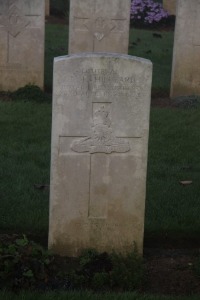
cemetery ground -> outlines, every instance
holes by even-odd
[[[169,31],[131,30],[129,54],[147,58],[154,62],[149,148],[144,250],[143,275],[142,285],[136,292],[120,294],[120,289],[114,289],[117,294],[95,294],[91,292],[67,292],[67,299],[116,299],[161,300],[186,299],[194,300],[199,299],[200,289],[200,242],[199,238],[200,230],[199,206],[200,142],[199,136],[200,118],[200,107],[198,98],[180,99],[173,101],[168,100],[171,68],[173,32]],[[46,252],[29,243],[33,240],[47,249],[49,190],[50,145],[51,133],[51,112],[52,58],[56,56],[65,55],[67,48],[67,27],[62,24],[46,24],[46,50],[45,83],[47,95],[31,87],[14,94],[8,94],[2,93],[0,97],[0,134],[2,142],[0,149],[0,176],[1,180],[0,191],[0,228],[1,254],[5,245],[11,245],[10,251],[17,251],[23,261],[29,260],[30,248],[44,254],[43,259],[50,258],[45,256]],[[44,270],[44,278],[40,280],[43,285],[38,287],[46,292],[44,294],[30,291],[15,295],[3,290],[0,294],[0,298],[9,299],[51,299],[66,299],[66,292],[58,292],[58,289],[67,289],[66,284],[61,280],[53,283],[49,287],[57,290],[53,292],[48,292],[44,289],[44,283],[53,280]],[[20,279],[27,284],[26,289],[35,285],[31,283],[35,279],[32,269],[25,269]],[[57,262],[55,272],[59,270],[65,261],[60,258],[54,258]],[[17,274],[12,288],[18,293],[17,284]],[[29,237],[27,241],[22,233]],[[5,274],[0,273],[1,280]],[[42,266],[46,263],[40,260]],[[149,296],[156,293],[158,296]],[[172,296],[159,296],[164,294]],[[135,274],[139,275],[138,269]]]

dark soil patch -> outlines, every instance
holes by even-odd
[[[166,108],[167,107],[173,107],[173,102],[170,98],[166,97],[162,98],[163,97],[153,97],[151,100],[151,106],[154,107]]]
[[[0,101],[7,102],[8,102],[12,101],[11,94],[12,93],[6,92],[1,92],[0,90]]]
[[[187,250],[189,249],[145,249],[145,265],[147,272],[147,285],[145,291],[152,294],[179,295],[183,295],[200,294],[200,279],[195,274],[194,269],[197,259],[199,253],[199,249]]]
[[[55,15],[49,15],[51,16],[47,16],[45,19],[47,24],[61,24],[65,25],[69,23],[68,22],[67,18],[63,17],[53,16]]]
[[[198,96],[188,95],[190,96],[182,96],[172,99],[171,99],[168,97],[152,97],[151,102],[151,106],[154,107],[167,108],[165,107],[172,108],[178,108],[187,109],[196,108],[200,106],[200,97]]]

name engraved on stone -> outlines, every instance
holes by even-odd
[[[76,140],[72,143],[71,148],[74,152],[80,152],[78,153],[89,152],[90,154],[95,153],[104,153],[109,154],[113,152],[124,153],[130,151],[130,146],[128,141],[124,141],[124,139],[115,137],[112,130],[110,114],[103,105],[100,108],[94,111],[93,119],[92,132],[91,136],[80,140]]]
[[[71,75],[71,84],[67,86],[67,90],[65,86],[59,88],[65,90],[65,96],[86,96],[90,95],[92,97],[102,99],[109,98],[113,98],[113,97],[117,98],[134,95],[135,98],[139,99],[140,95],[142,91],[140,82],[141,82],[139,75],[137,79],[133,76],[120,76],[113,70],[111,65],[109,69],[91,69],[81,70],[80,74],[75,73]],[[77,80],[80,82],[79,86],[74,86],[74,84]]]

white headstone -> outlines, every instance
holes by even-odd
[[[152,66],[150,61],[126,55],[108,54],[94,54],[90,53],[55,58],[54,65],[53,108],[52,138],[51,171],[50,212],[49,246],[54,252],[62,255],[77,256],[84,248],[94,248],[101,252],[105,251],[109,252],[114,251],[124,253],[133,251],[134,241],[142,254],[143,241],[146,177],[149,119]]]
[[[70,15],[69,38],[69,54],[84,52],[105,52],[128,53],[129,35],[130,13],[130,0],[70,0]]]
[[[44,0],[0,0],[0,90],[8,90],[13,91],[27,84],[35,84],[42,88],[43,88],[44,67],[44,17],[45,5]]]
[[[178,0],[175,32],[174,43],[173,58],[173,62],[171,82],[171,89],[170,96],[172,97],[191,95],[197,94],[200,95],[200,29],[200,0]]]

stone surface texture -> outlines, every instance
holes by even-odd
[[[107,52],[128,53],[129,34],[130,14],[130,0],[80,0],[70,0],[70,15],[69,38],[69,54],[84,52]]]
[[[0,0],[0,90],[9,91],[15,90],[27,84],[35,84],[42,88],[43,88],[44,67],[44,15],[45,5],[44,0]]]
[[[175,33],[174,41],[173,60],[172,72],[171,81],[171,90],[170,94],[171,98],[179,96],[184,96],[191,95],[200,94],[200,30],[200,0],[179,0],[177,4],[177,11]]]
[[[168,11],[170,15],[176,15],[176,6],[177,0],[163,0],[163,8]]]
[[[124,253],[133,251],[134,241],[142,254],[143,241],[146,177],[148,142],[150,98],[152,71],[152,65],[150,61],[126,55],[86,53],[55,58],[54,65],[53,104],[52,135],[50,209],[49,246],[54,252],[62,255],[77,256],[83,249],[94,248],[99,251],[114,251]]]
[[[50,0],[45,0],[45,15],[48,16],[50,15]]]

